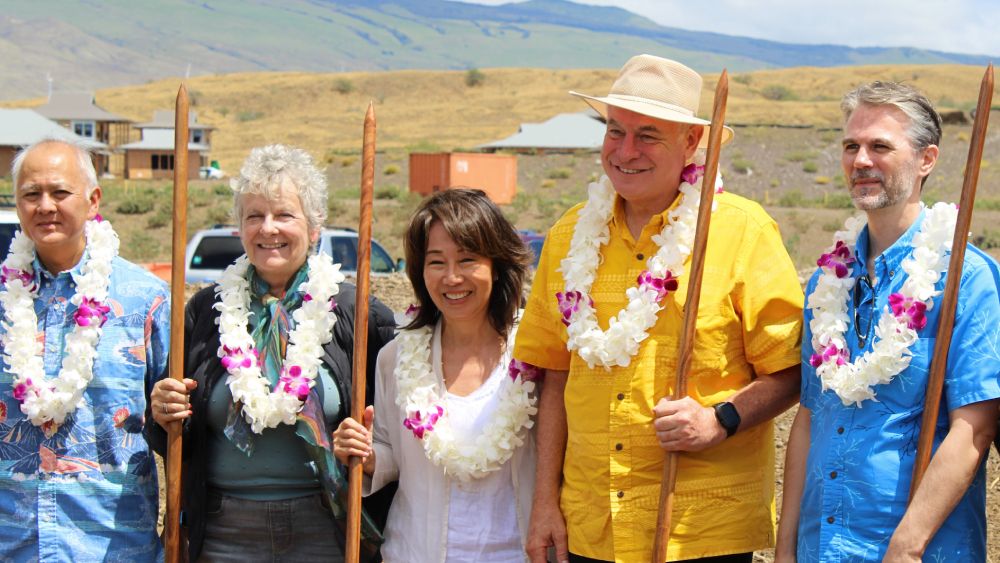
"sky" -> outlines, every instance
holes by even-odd
[[[662,25],[697,31],[708,31],[792,43],[833,44],[860,47],[876,46],[880,47],[903,46],[950,52],[1000,56],[1000,0],[954,0],[950,2],[920,0],[727,0],[571,0],[578,3],[617,6],[647,17]],[[495,5],[507,3],[512,0],[460,0],[475,3]]]

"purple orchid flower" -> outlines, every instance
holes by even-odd
[[[74,320],[78,326],[102,326],[107,319],[107,315],[110,311],[110,307],[90,297],[84,297],[74,315]]]
[[[830,344],[819,353],[812,354],[809,361],[811,366],[818,367],[831,359],[835,358],[838,366],[844,365],[847,361],[847,354],[846,350],[842,350],[834,344]]]
[[[694,163],[690,163],[682,170],[681,177],[682,181],[693,185],[697,183],[700,178],[704,175],[705,167]]]
[[[817,265],[822,268],[832,269],[838,278],[842,278],[847,277],[849,271],[848,267],[856,261],[849,247],[842,241],[838,240],[834,248],[831,252],[822,254],[817,261]]]
[[[677,279],[673,277],[672,273],[668,271],[665,277],[661,278],[653,276],[649,270],[645,270],[638,276],[637,281],[641,289],[651,289],[657,292],[657,302],[661,301],[671,292],[676,291],[678,287],[678,283]]]
[[[558,302],[558,306],[563,318],[561,319],[564,325],[569,326],[573,315],[580,309],[580,303],[583,297],[582,293],[576,290],[565,292],[557,292],[556,297]],[[593,300],[588,297],[591,307],[593,306]]]
[[[921,301],[905,297],[900,293],[894,293],[889,296],[889,305],[894,316],[901,322],[905,322],[910,329],[918,331],[924,328],[927,323],[926,313],[927,309],[927,305]]]
[[[441,406],[435,406],[433,411],[426,417],[423,417],[420,411],[415,411],[412,417],[405,418],[403,422],[404,427],[412,431],[416,438],[421,439],[424,437],[425,433],[433,431],[435,424],[445,412]]]
[[[526,362],[521,361],[516,359],[512,359],[508,368],[508,374],[514,382],[521,375],[522,382],[529,381],[536,381],[541,379],[543,375],[543,371],[538,367]]]
[[[15,386],[13,391],[13,395],[16,400],[20,402],[24,402],[27,396],[28,391],[34,386],[30,378],[27,378],[24,383],[19,384]]]
[[[241,348],[230,348],[227,346],[223,346],[223,355],[220,361],[227,370],[239,368],[250,368],[253,364],[255,358],[259,359],[255,348],[251,348],[248,352],[244,352]]]
[[[2,272],[0,272],[0,284],[6,284],[9,279],[19,279],[22,283],[23,286],[28,287],[33,285],[34,280],[34,276],[27,271],[14,268],[9,268],[5,266],[2,266]]]

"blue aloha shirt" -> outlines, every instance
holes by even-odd
[[[36,427],[22,414],[13,396],[12,377],[4,363],[0,380],[0,560],[60,562],[105,561],[154,561],[163,557],[156,531],[158,493],[154,458],[142,435],[147,388],[165,372],[169,337],[169,302],[167,285],[138,266],[116,257],[113,263],[108,304],[111,310],[103,327],[92,381],[84,395],[85,403],[60,425]],[[64,338],[74,326],[73,314],[78,308],[70,303],[85,258],[73,269],[54,276],[44,270],[37,258],[34,263],[35,279],[40,288],[35,304],[39,331],[44,333],[44,364],[47,377],[54,377],[61,367]]]
[[[939,294],[927,316],[928,322],[911,349],[913,356],[910,365],[887,384],[875,386],[875,399],[845,406],[833,391],[825,391],[808,358],[812,355],[811,310],[806,307],[802,352],[802,381],[801,404],[811,410],[810,443],[798,531],[797,559],[801,563],[825,561],[881,561],[890,539],[906,509],[941,299]],[[1000,397],[1000,279],[997,262],[970,244],[966,251],[942,401],[934,443],[935,450],[949,429],[948,412],[965,405]],[[985,517],[985,457],[966,493],[924,552],[924,561],[985,561],[986,524]],[[880,313],[887,307],[889,295],[900,290],[907,276],[900,265],[912,252],[911,243],[924,218],[923,212],[915,223],[875,261],[874,307],[863,305],[871,301],[859,297],[862,317],[871,312],[865,343],[860,350],[855,323],[855,298],[848,299],[849,326],[846,336],[852,359],[870,348]],[[856,243],[855,279],[865,275],[869,232],[865,226]],[[807,302],[817,283],[818,270],[807,285]],[[938,282],[938,290],[944,289],[944,279]]]

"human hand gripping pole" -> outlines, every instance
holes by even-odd
[[[175,111],[174,167],[172,235],[171,303],[169,360],[170,378],[180,381],[184,379],[184,293],[186,241],[188,170],[188,118],[189,102],[186,87],[182,82],[177,93]],[[180,523],[179,519],[182,489],[181,475],[182,455],[182,420],[176,420],[168,423],[166,466],[167,479],[166,492],[166,512],[164,525],[165,563],[178,563],[183,560],[180,538]]]
[[[994,85],[994,72],[992,62],[987,68],[982,79],[966,167],[945,287],[941,305],[933,355],[929,375],[917,451],[909,497],[911,502],[929,464],[942,393],[948,355],[954,324],[954,318],[967,241],[971,220],[990,112]]]
[[[369,281],[371,246],[371,231],[374,173],[376,125],[373,101],[370,103],[364,119],[360,200],[360,216],[358,234],[357,288],[355,313],[351,417],[361,423],[365,409],[369,292],[370,285]],[[361,491],[363,475],[363,466],[361,457],[351,456],[349,463],[348,511],[345,559],[347,563],[358,563],[360,555],[361,525]]]
[[[714,197],[728,93],[728,74],[724,68],[716,86],[705,165],[705,173],[702,180],[701,195],[696,232],[691,255],[691,263],[677,370],[672,399],[677,400],[687,396],[687,373],[691,364],[697,316],[710,220]],[[662,480],[652,563],[662,563],[666,561],[674,499],[674,491],[677,475],[678,452],[667,452]]]

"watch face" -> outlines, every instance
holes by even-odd
[[[720,423],[726,431],[728,436],[733,435],[738,428],[741,419],[733,404],[729,402],[724,402],[715,405],[714,408],[716,416]]]

